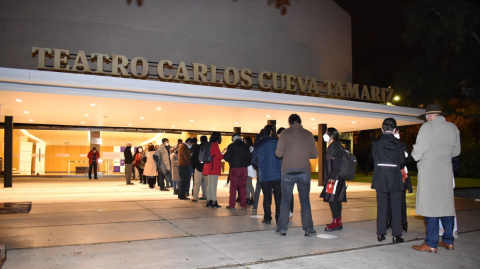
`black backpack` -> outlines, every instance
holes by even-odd
[[[208,142],[206,143],[200,147],[199,155],[198,156],[199,162],[203,164],[211,162],[213,158],[212,157],[210,154],[211,144],[212,143]]]
[[[344,150],[344,152],[342,156],[342,162],[338,176],[341,177],[345,179],[350,180],[354,178],[356,173],[357,158],[351,153],[347,150]]]

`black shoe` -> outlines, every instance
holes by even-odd
[[[219,208],[222,206],[218,204],[217,201],[212,201],[211,207],[214,208]]]
[[[180,198],[177,199],[184,200],[190,200],[190,198],[184,197]]]
[[[197,199],[193,199],[190,201],[194,202],[198,202],[198,200]]]
[[[392,224],[390,220],[387,220],[387,229],[392,228]]]
[[[267,224],[271,224],[271,221],[267,221],[264,219],[262,219],[262,223]]]
[[[144,182],[142,183],[145,185],[148,183]]]
[[[165,188],[161,189],[159,190],[161,191],[169,191],[169,189]]]
[[[198,199],[200,200],[208,200],[206,198],[202,197],[200,198]]]
[[[134,185],[134,183],[127,183],[127,185]]]
[[[385,235],[379,235],[377,236],[378,242],[383,242],[381,241],[385,240]]]
[[[94,180],[98,180],[98,178],[94,178]]]
[[[279,232],[277,229],[275,232],[277,235],[284,236],[286,236],[286,233]]]
[[[393,236],[392,240],[393,244],[403,243],[404,241],[404,239],[400,236]]]
[[[178,189],[174,189],[174,190],[173,194],[176,195],[178,195],[179,191]]]
[[[304,236],[310,237],[318,234],[317,233],[315,230],[311,230],[313,231],[305,231],[305,235]]]
[[[206,203],[206,207],[210,207],[212,203],[211,199],[210,201],[209,199]]]
[[[91,178],[88,179],[91,180]]]
[[[408,222],[406,221],[402,223],[402,225],[403,231],[407,232],[408,230]]]

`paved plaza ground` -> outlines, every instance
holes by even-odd
[[[34,202],[30,214],[0,215],[0,243],[7,246],[7,260],[3,269],[20,268],[50,269],[59,268],[299,268],[480,268],[480,203],[472,199],[456,198],[456,205],[460,236],[455,242],[455,250],[439,249],[437,254],[421,253],[410,249],[413,244],[421,244],[425,235],[423,218],[415,216],[415,193],[407,195],[409,231],[404,234],[405,243],[393,245],[389,236],[382,244],[376,241],[376,203],[375,194],[368,183],[351,183],[348,189],[348,202],[344,204],[343,216],[344,230],[328,234],[337,235],[335,239],[325,239],[318,237],[304,237],[301,227],[299,199],[295,196],[295,213],[286,237],[275,235],[275,224],[267,225],[261,223],[263,211],[260,203],[258,215],[252,215],[252,209],[230,211],[225,209],[228,198],[228,189],[224,187],[225,179],[220,180],[218,186],[219,202],[223,207],[218,209],[205,208],[205,202],[196,203],[177,199],[172,192],[160,192],[157,188],[153,190],[144,185],[127,186],[122,178],[103,178],[97,181],[80,178],[14,178],[13,188],[0,188],[0,202]],[[325,224],[332,220],[328,204],[319,199],[320,187],[312,185],[311,198],[313,218],[316,231],[322,236]]]

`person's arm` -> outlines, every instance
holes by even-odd
[[[211,150],[211,156],[220,160],[222,160],[224,157],[220,150],[219,145],[217,142],[214,146],[212,143]]]
[[[227,147],[227,151],[224,155],[224,157],[223,155],[225,161],[229,162],[231,161],[233,156],[232,157],[233,152],[232,147],[233,144],[231,144]]]
[[[282,135],[278,141],[276,151],[275,149],[275,154],[278,158],[282,158],[284,157],[285,149],[285,139],[281,139],[285,136]]]
[[[252,165],[256,168],[258,168],[258,159],[257,161],[258,155],[258,150],[256,150],[259,148],[254,149],[252,156]]]
[[[456,157],[460,155],[461,151],[461,150],[460,133],[458,129],[457,127],[456,131],[456,135],[457,133],[455,148],[453,153],[453,157]]]
[[[417,136],[416,143],[417,144],[413,145],[414,150],[412,152],[412,157],[418,162],[429,149],[431,144],[432,130],[431,126],[427,123],[425,123],[421,127]]]
[[[310,147],[309,145],[310,150],[309,155],[309,159],[316,159],[318,156],[317,146],[314,138],[312,134],[312,136],[310,140]],[[317,143],[321,143],[321,142],[319,137],[319,142]]]

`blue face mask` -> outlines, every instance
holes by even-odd
[[[187,145],[189,149],[193,146],[191,145]]]

